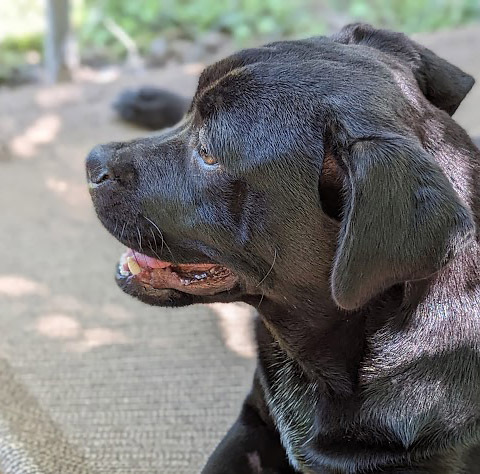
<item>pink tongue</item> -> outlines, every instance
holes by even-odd
[[[134,252],[132,249],[128,249],[126,253],[126,257],[133,257],[136,261],[140,267],[145,268],[145,267],[156,268],[168,268],[171,264],[170,262],[162,261],[145,255],[138,252]]]

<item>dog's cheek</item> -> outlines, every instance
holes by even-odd
[[[265,226],[265,206],[266,200],[264,195],[251,189],[251,188],[245,180],[237,180],[231,183],[228,193],[226,197],[229,215],[235,232],[235,242],[242,248],[252,241],[255,235],[264,230]]]

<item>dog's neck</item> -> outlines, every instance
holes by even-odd
[[[480,323],[476,314],[480,305],[480,246],[474,241],[465,251],[434,277],[425,280],[396,285],[358,311],[348,312],[339,309],[326,294],[305,294],[302,302],[275,302],[268,300],[263,302],[259,311],[266,326],[273,338],[290,358],[295,360],[306,376],[312,379],[323,380],[329,391],[337,396],[349,397],[354,395],[362,379],[362,368],[365,357],[371,357],[370,341],[377,340],[375,350],[380,355],[384,350],[390,360],[401,362],[406,356],[411,356],[419,340],[429,337],[428,350],[433,354],[455,345],[467,344],[472,332],[460,331],[446,334],[445,328],[461,327],[455,321],[468,319],[468,324],[464,325],[476,333],[480,332]],[[392,341],[401,337],[404,343],[398,347],[398,355]],[[378,347],[379,333],[385,339],[385,348]],[[405,341],[412,346],[410,350],[405,347]]]
[[[480,176],[477,171],[480,166],[480,151],[464,129],[447,115],[440,115],[434,119],[430,119],[431,127],[422,130],[423,142],[424,146],[434,156],[448,178],[456,192],[471,209],[477,228],[480,228]]]

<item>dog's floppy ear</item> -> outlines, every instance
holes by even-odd
[[[450,63],[434,54],[431,50],[416,44],[421,58],[420,66],[414,72],[415,76],[420,87],[426,98],[437,107],[445,111],[450,115],[453,115],[467,94],[471,89],[475,82],[474,78]]]
[[[394,56],[409,66],[413,73],[421,90],[427,99],[437,107],[452,115],[475,83],[475,79],[447,61],[439,57],[433,52],[410,39],[406,35],[386,30],[377,29],[365,24],[352,24],[345,27],[337,34],[332,37],[335,41],[346,44],[359,44],[371,47]]]
[[[340,235],[331,277],[332,294],[337,304],[344,309],[353,310],[366,304],[371,298],[397,283],[425,278],[435,273],[457,254],[474,233],[474,226],[470,212],[462,202],[443,172],[430,155],[414,140],[396,135],[358,140],[347,146],[335,146],[333,152],[345,174],[345,198]]]

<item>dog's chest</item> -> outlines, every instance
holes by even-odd
[[[274,342],[273,356],[264,368],[264,387],[266,400],[272,417],[280,434],[281,440],[291,463],[296,469],[306,469],[305,447],[313,437],[313,431],[314,415],[317,398],[317,384],[307,381],[294,361],[288,358],[282,350]]]

